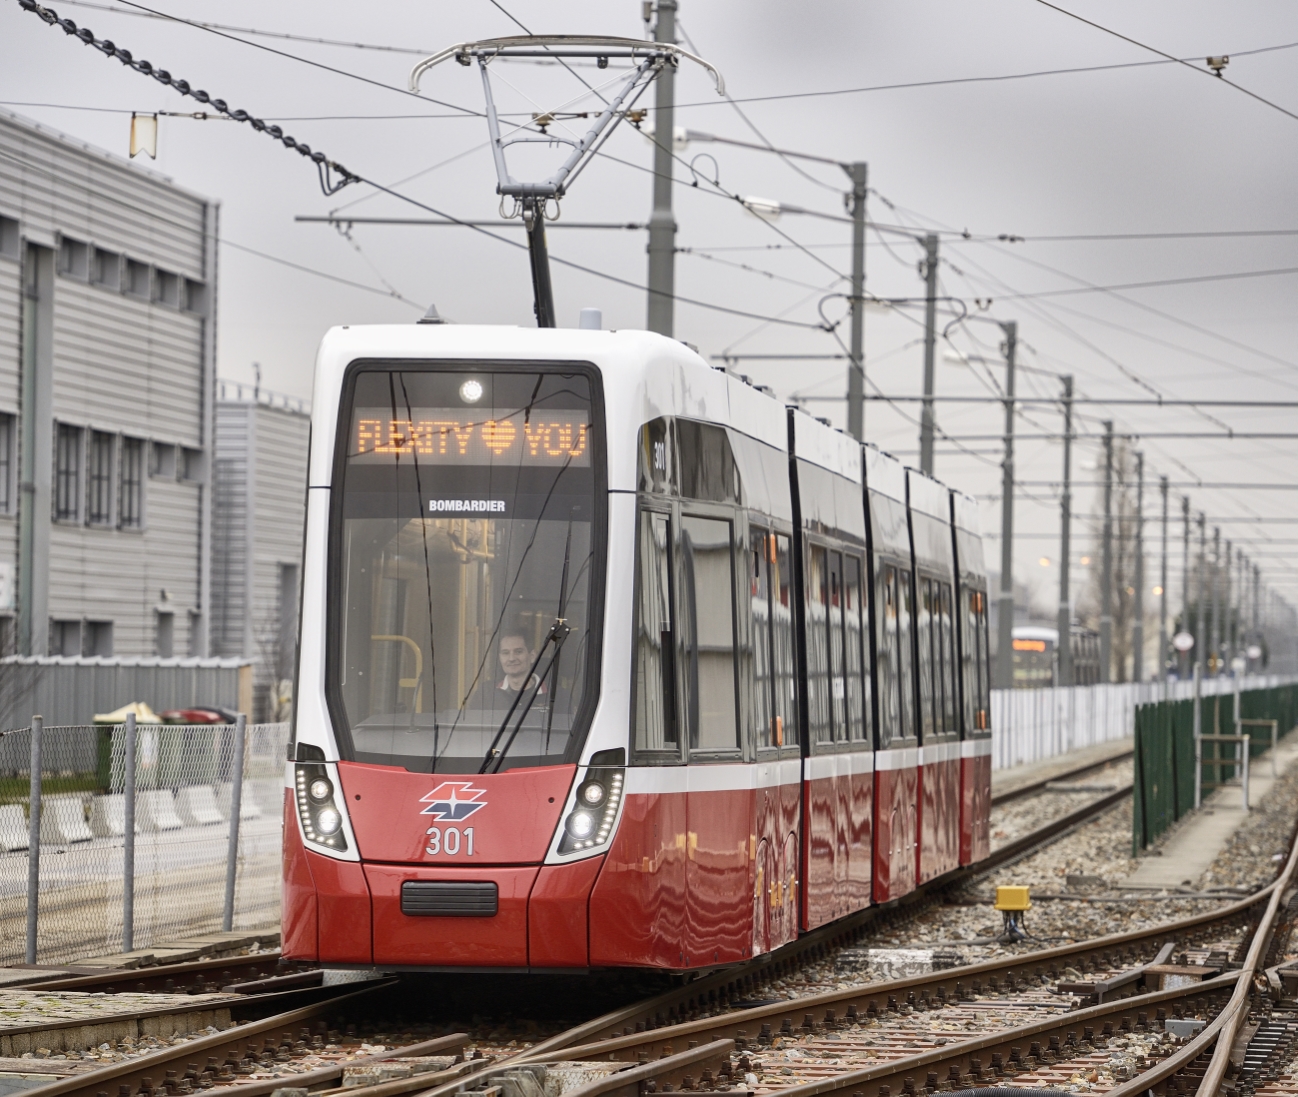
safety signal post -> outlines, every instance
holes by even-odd
[[[418,93],[421,77],[430,69],[451,58],[467,68],[476,63],[481,73],[502,218],[521,217],[527,230],[537,327],[555,327],[555,310],[544,222],[558,217],[558,205],[573,182],[653,80],[663,72],[676,70],[682,57],[701,66],[713,77],[718,94],[724,94],[724,80],[711,64],[671,43],[643,41],[629,38],[574,35],[525,35],[461,43],[422,60],[413,68],[409,80],[410,91]],[[603,70],[612,58],[628,59],[636,66],[620,79],[621,86],[605,104],[604,108],[582,137],[549,132],[552,127],[559,127],[562,108],[534,114],[529,122],[503,130],[495,103],[489,69],[493,62],[509,58],[591,59]],[[514,145],[528,143],[567,146],[568,154],[552,174],[539,181],[520,181],[509,172],[506,150]],[[512,211],[505,213],[505,198],[515,199]],[[552,201],[554,213],[547,212]]]

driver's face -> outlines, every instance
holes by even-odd
[[[510,636],[502,639],[499,650],[499,659],[502,670],[508,675],[519,675],[525,672],[529,665],[529,650],[525,640],[521,637]]]

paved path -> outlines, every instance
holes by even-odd
[[[1060,774],[1090,764],[1098,765],[1131,752],[1133,748],[1133,740],[1129,737],[1099,744],[1039,761],[1001,770],[994,770],[992,774],[992,792],[994,796],[1013,791],[1038,781],[1051,779]]]
[[[1154,854],[1143,857],[1137,871],[1119,885],[1125,887],[1148,888],[1170,888],[1194,884],[1210,866],[1246,817],[1242,802],[1242,790],[1237,783],[1215,790],[1204,799],[1200,811],[1185,817],[1170,838]],[[1270,750],[1266,754],[1250,759],[1250,803],[1257,806],[1273,785]],[[1290,736],[1277,747],[1276,760],[1278,772],[1282,774],[1298,760],[1298,736]]]

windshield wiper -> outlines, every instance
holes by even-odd
[[[565,618],[557,617],[547,634],[530,668],[523,687],[513,701],[480,765],[479,774],[486,773],[493,765],[497,773],[505,756],[512,746],[546,678],[557,660],[562,645],[572,630]],[[500,740],[534,677],[537,682],[505,745],[497,750]],[[538,676],[535,672],[550,645],[555,647],[545,671]]]

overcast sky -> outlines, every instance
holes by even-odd
[[[886,226],[970,233],[942,238],[943,327],[968,310],[938,351],[938,394],[992,397],[1005,378],[994,321],[1018,321],[1021,373],[1019,394],[1056,395],[1056,374],[1073,373],[1081,397],[1298,400],[1298,272],[1298,216],[1298,120],[1206,74],[1206,56],[1229,54],[1228,79],[1298,114],[1298,8],[1285,3],[1064,3],[1093,22],[1193,63],[1194,72],[1032,0],[872,2],[681,0],[682,40],[718,67],[746,117],[716,94],[706,73],[686,66],[678,80],[678,126],[732,138],[775,145],[870,166],[869,216]],[[130,13],[116,1],[56,3],[55,10],[237,107],[267,119],[360,174],[458,218],[496,218],[498,205],[477,72],[447,63],[424,78],[424,101],[402,92],[417,51],[520,31],[492,1],[332,3],[156,0],[167,13],[233,27],[389,47],[375,50],[205,30]],[[248,381],[258,361],[266,387],[309,397],[315,345],[330,325],[413,321],[430,302],[457,322],[531,324],[531,294],[525,252],[466,229],[353,225],[349,239],[329,225],[294,222],[295,215],[430,216],[426,211],[358,184],[325,198],[308,163],[250,128],[229,122],[162,118],[156,169],[221,203],[219,374]],[[842,317],[850,226],[791,213],[768,225],[725,194],[757,196],[840,216],[846,176],[837,168],[694,140],[679,155],[677,293],[695,300],[802,325],[762,322],[680,302],[675,333],[705,354],[839,354],[839,343],[813,325]],[[1292,408],[1164,408],[1079,405],[1076,511],[1093,514],[1099,422],[1111,417],[1147,454],[1151,587],[1158,583],[1158,476],[1220,484],[1298,483],[1298,450],[1292,440],[1155,438],[1162,432],[1298,431]],[[85,47],[6,0],[0,7],[0,103],[121,155],[127,151],[130,111],[195,110],[196,104]],[[1192,487],[1191,504],[1251,554],[1277,588],[1298,597],[1298,525],[1240,520],[1291,516],[1296,492]],[[1020,442],[1017,569],[1047,605],[1058,581],[1058,441]],[[938,477],[981,497],[985,531],[999,531],[999,404],[939,404]],[[645,221],[650,210],[651,144],[626,125],[574,186],[561,211],[565,220]],[[921,392],[922,310],[904,308],[867,315],[867,373],[874,391],[897,397]],[[532,31],[644,36],[640,2],[507,0],[503,8]],[[600,306],[608,327],[644,326],[644,292],[559,265],[553,270],[560,324],[575,325],[581,306]],[[637,285],[646,279],[643,232],[552,230],[552,253]],[[873,233],[868,243],[867,291],[882,298],[922,295],[918,244],[905,234]],[[498,102],[504,112],[565,103],[585,90],[574,75],[549,65],[499,65]],[[842,397],[842,361],[740,362],[736,368],[783,396]],[[916,405],[870,404],[868,439],[917,464]],[[1077,241],[1036,239],[1053,235],[1271,231],[1272,235]],[[1027,436],[1059,431],[1058,408],[1026,406],[1016,428]],[[1093,548],[1090,519],[1075,524],[1074,587]],[[514,173],[547,174],[556,152],[535,147]],[[372,293],[257,257],[237,245],[374,289]],[[1090,288],[1196,277],[1198,282],[1097,292]],[[1179,600],[1180,523],[1173,522],[1173,598]],[[833,399],[808,405],[842,426],[845,406]],[[253,42],[338,69],[332,72],[249,45]],[[593,84],[617,73],[579,70]]]

